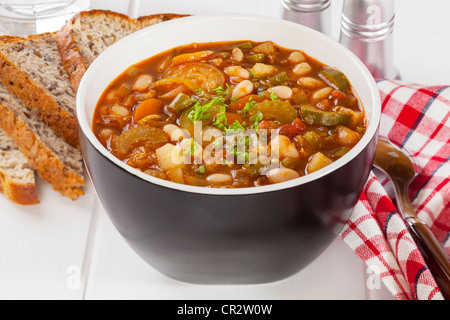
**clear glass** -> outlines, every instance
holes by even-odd
[[[0,0],[0,35],[26,36],[27,35],[45,32],[52,32],[60,29],[62,25],[76,13],[84,10],[88,10],[90,6],[90,0]]]
[[[62,9],[72,4],[75,0],[0,0],[0,5],[12,13],[21,15],[23,16],[36,17],[50,14]]]

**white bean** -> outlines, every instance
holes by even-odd
[[[313,101],[319,101],[325,99],[332,93],[334,89],[331,87],[325,87],[323,88],[318,90],[313,93],[311,97]]]
[[[294,74],[298,76],[304,76],[311,72],[312,71],[312,67],[306,62],[302,62],[294,66],[293,71]]]
[[[112,114],[118,116],[122,117],[126,117],[130,115],[130,111],[128,109],[117,104],[116,104],[112,106],[111,111]]]
[[[115,132],[111,129],[105,128],[106,129],[102,129],[99,134],[100,134],[101,137],[106,140],[110,138],[114,133]]]
[[[242,62],[244,59],[244,55],[241,49],[240,49],[236,47],[232,51],[232,59],[237,62]]]
[[[279,183],[294,179],[300,177],[300,175],[295,171],[291,169],[285,168],[277,168],[270,170],[267,175],[268,178],[271,183]]]
[[[297,51],[295,51],[290,54],[288,59],[290,63],[298,63],[302,62],[306,60],[305,56],[301,53]]]
[[[132,88],[135,92],[136,91],[142,92],[147,90],[152,82],[153,82],[153,77],[150,75],[142,75],[138,77],[134,84]]]
[[[243,80],[245,81],[240,82],[237,86],[233,88],[232,93],[232,98],[240,98],[248,95],[252,93],[254,88],[253,84],[252,82],[248,80]]]
[[[272,139],[271,144],[271,148],[272,156],[276,155],[280,155],[283,158],[289,157],[290,158],[296,159],[300,157],[300,154],[295,146],[290,140],[287,136],[281,135],[277,135]]]
[[[293,90],[290,88],[286,86],[276,86],[268,89],[269,92],[274,94],[275,95],[279,98],[283,100],[289,100],[292,98],[293,94]]]
[[[302,87],[309,89],[317,89],[321,88],[325,86],[325,83],[322,81],[321,80],[309,77],[303,77],[299,79],[298,78],[297,84]]]
[[[247,79],[251,78],[250,77],[250,74],[248,70],[242,67],[238,66],[231,66],[224,68],[224,73],[230,76],[231,77],[238,78],[238,80]]]
[[[117,90],[112,90],[107,93],[106,98],[107,102],[111,102],[115,101],[116,97]]]
[[[231,176],[227,174],[217,173],[216,173],[208,176],[206,179],[210,184],[224,184],[232,182],[233,180]]]

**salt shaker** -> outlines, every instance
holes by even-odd
[[[398,78],[398,74],[393,62],[393,32],[395,15],[394,8],[394,0],[344,0],[342,14],[340,38],[339,42],[348,48],[361,59],[375,78],[391,79]]]
[[[301,24],[303,25],[321,32],[331,37],[331,7],[330,9],[331,0],[281,0],[283,7],[283,19]]]

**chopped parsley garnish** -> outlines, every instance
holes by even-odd
[[[256,114],[251,117],[250,116],[250,120],[254,123],[251,125],[251,129],[258,131],[259,124],[262,120],[263,119],[263,115],[259,110]]]
[[[187,150],[183,151],[183,155],[187,155],[190,156],[194,155],[195,151],[199,150],[198,149],[198,145],[195,141],[193,137],[191,137],[189,147]]]
[[[227,129],[228,130],[238,131],[241,130],[245,132],[246,128],[245,129],[246,123],[244,122],[241,124],[240,122],[236,120],[233,124],[229,125]]]
[[[255,100],[254,102],[251,96],[250,98],[242,110],[238,111],[238,113],[243,115],[244,116],[248,115],[248,114],[251,110],[257,103]]]
[[[238,164],[243,164],[248,162],[250,156],[248,151],[249,149],[250,139],[245,133],[245,128],[236,120],[232,127],[232,133],[236,139],[236,143],[231,145],[227,144],[226,149],[227,147],[228,154],[232,154],[236,157]]]
[[[204,105],[201,105],[201,101],[197,101],[193,107],[191,109],[188,114],[188,118],[192,120],[193,122],[198,121],[205,120],[209,119],[211,115],[210,115],[209,111],[211,107],[215,104],[223,104],[225,101],[225,99],[221,97],[216,97]]]
[[[226,95],[230,92],[230,88],[227,82],[226,84],[226,88],[225,90],[221,84],[219,87],[218,87],[212,90],[214,92],[219,95]]]
[[[226,107],[225,105],[221,105],[220,108],[219,112],[216,115],[216,120],[213,124],[213,125],[221,130],[225,130],[228,125],[227,121],[226,112]]]
[[[195,168],[197,169],[195,169],[197,173],[202,174],[204,174],[206,172],[206,168],[205,165],[201,165],[197,167]]]
[[[273,101],[278,99],[278,96],[275,94],[271,92],[270,95],[270,99]]]

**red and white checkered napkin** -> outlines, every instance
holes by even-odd
[[[383,80],[378,82],[382,103],[382,115],[380,129],[380,137],[386,138],[406,150],[412,155],[418,174],[410,186],[410,198],[419,217],[430,226],[432,230],[450,253],[450,86],[424,86],[394,81]],[[392,185],[383,174],[373,171],[350,219],[345,226],[340,236],[367,265],[370,271],[378,274],[385,285],[397,300],[412,299],[444,299],[395,206],[391,200],[394,196]]]

